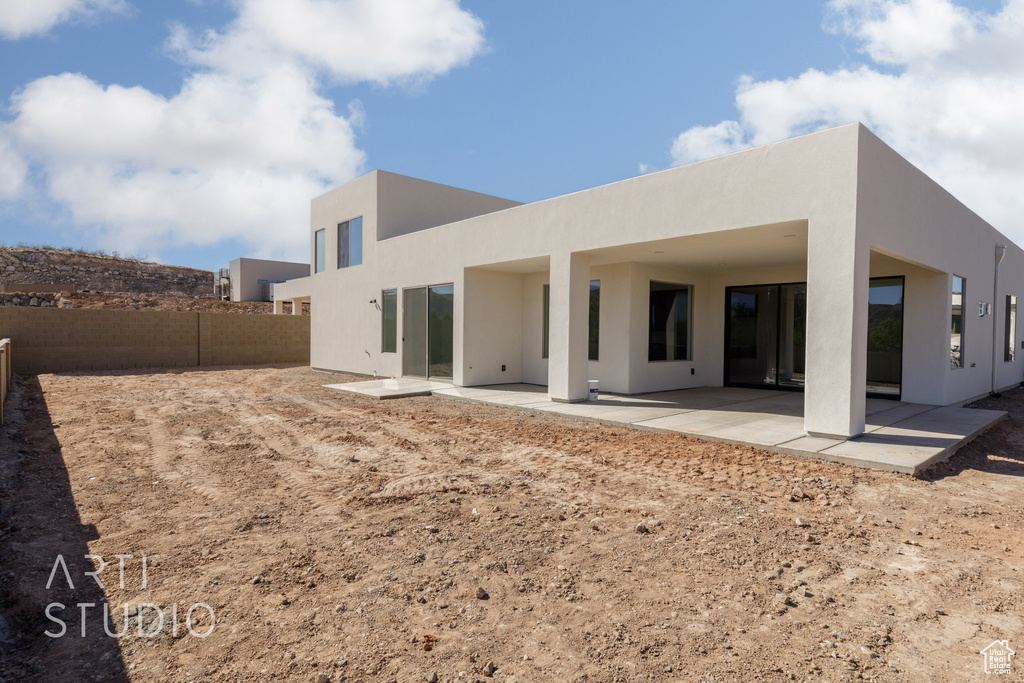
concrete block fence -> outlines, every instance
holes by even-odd
[[[303,316],[280,316],[227,313],[0,307],[0,337],[10,338],[17,349],[12,365],[13,372],[24,374],[86,370],[103,370],[281,363],[308,363],[310,356],[310,318]]]

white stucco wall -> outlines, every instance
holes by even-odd
[[[997,389],[1024,381],[1024,361],[1019,352],[1014,363],[1003,362],[1004,307],[1005,295],[1024,293],[1024,253],[1021,249],[863,127],[860,131],[860,164],[857,224],[874,249],[921,266],[924,270],[916,271],[917,284],[905,307],[917,329],[905,331],[905,346],[915,350],[904,355],[905,400],[943,405],[961,402],[990,392],[992,382],[993,352],[992,315],[996,316],[996,353]],[[951,369],[948,363],[951,307],[951,279],[954,274],[966,278],[964,352],[965,363],[963,368]],[[1008,246],[1001,265],[997,301],[992,301],[996,243]],[[978,302],[992,303],[992,314],[980,318],[977,313]]]
[[[392,376],[401,375],[402,289],[448,283],[455,285],[454,381],[459,385],[520,381],[548,385],[554,398],[585,396],[585,379],[600,379],[603,391],[630,393],[723,384],[725,286],[808,282],[806,425],[810,432],[850,436],[863,429],[869,276],[905,276],[904,400],[945,405],[987,392],[992,368],[992,318],[971,316],[978,300],[992,302],[993,244],[1008,241],[862,127],[852,125],[527,205],[381,172],[367,175],[312,201],[311,233],[326,228],[326,272],[313,276],[313,367]],[[692,360],[650,363],[647,357],[650,280],[694,285]],[[966,330],[968,368],[949,370],[949,278],[953,272],[968,279]],[[369,302],[391,287],[399,290],[399,353],[380,353],[380,310]],[[363,216],[363,265],[336,269],[336,224]],[[586,362],[586,282],[601,280],[600,360]],[[1024,295],[1024,257],[1012,244],[1002,267],[1000,292]],[[543,284],[552,283],[551,359],[541,358]],[[1021,381],[1024,352],[1018,351],[1016,363],[996,363],[999,385]],[[1002,296],[993,306],[1002,336]]]
[[[462,385],[469,386],[523,382],[524,336],[521,328],[523,317],[523,276],[519,274],[476,269],[465,269],[461,320],[472,320],[473,324],[464,327],[463,370]]]
[[[305,277],[311,273],[309,264],[248,258],[239,258],[231,261],[229,265],[230,273],[231,301],[262,301],[264,294],[263,286],[258,283],[261,278],[270,282],[281,281]]]

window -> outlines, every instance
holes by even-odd
[[[1004,359],[1007,362],[1013,362],[1015,358],[1015,349],[1016,343],[1015,339],[1016,315],[1016,295],[1006,295],[1004,337],[1005,344]]]
[[[963,353],[964,333],[964,325],[965,321],[963,305],[965,297],[965,279],[954,274],[952,278],[951,317],[951,368],[962,368],[964,361]]]
[[[691,310],[692,286],[665,283],[650,281],[649,347],[648,361],[679,360],[691,360]]]
[[[598,361],[599,333],[600,285],[600,281],[591,281],[589,289],[588,343],[588,360]],[[542,359],[547,359],[549,355],[550,323],[550,285],[545,284],[543,288],[543,322]]]
[[[338,224],[338,269],[362,264],[362,218],[358,217]]]
[[[600,308],[600,281],[590,281],[589,300],[588,337],[588,360],[595,361],[599,360],[599,330]]]
[[[897,399],[901,396],[903,343],[903,313],[904,277],[871,278],[869,282],[867,351],[867,396]]]
[[[315,273],[320,273],[325,271],[325,229],[322,229],[315,232]]]
[[[547,359],[549,355],[550,309],[550,285],[545,284],[543,287],[543,322],[542,359]]]
[[[393,289],[391,290],[386,290],[382,292],[382,352],[387,353],[397,353],[397,290]]]

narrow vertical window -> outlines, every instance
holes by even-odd
[[[648,361],[679,360],[691,360],[691,308],[692,286],[665,283],[650,281],[649,338]]]
[[[599,333],[600,311],[600,281],[591,281],[589,295],[589,314],[588,325],[589,329],[588,344],[588,359],[592,361],[599,361]]]
[[[352,219],[349,223],[349,265],[353,266],[362,264],[363,260],[363,221],[362,217]]]
[[[397,289],[383,291],[381,308],[382,310],[382,352],[387,353],[397,353]]]
[[[959,276],[952,275],[951,318],[951,368],[962,368],[964,361],[964,344],[965,322],[963,305],[965,292],[965,279]]]
[[[337,229],[337,247],[338,251],[337,260],[337,268],[344,268],[349,266],[350,250],[350,223],[346,221],[338,224]]]
[[[1015,359],[1016,333],[1015,335],[1016,321],[1016,295],[1006,295],[1004,336],[1005,344],[1004,360],[1012,363]]]
[[[325,229],[315,231],[315,273],[320,273],[325,271]]]
[[[543,322],[542,345],[542,358],[546,360],[549,356],[549,343],[550,321],[550,285],[545,284],[543,287]]]

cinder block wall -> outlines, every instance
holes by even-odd
[[[162,311],[98,310],[0,307],[0,336],[11,338],[18,351],[14,356],[13,371],[22,374],[84,370],[98,370],[301,362],[309,362],[309,318],[304,316],[283,316]]]
[[[208,327],[208,342],[200,345],[200,365],[245,365],[269,363],[310,363],[310,316],[219,314],[200,314],[200,339],[203,334],[204,326]],[[304,322],[296,324],[290,318],[302,318]]]

